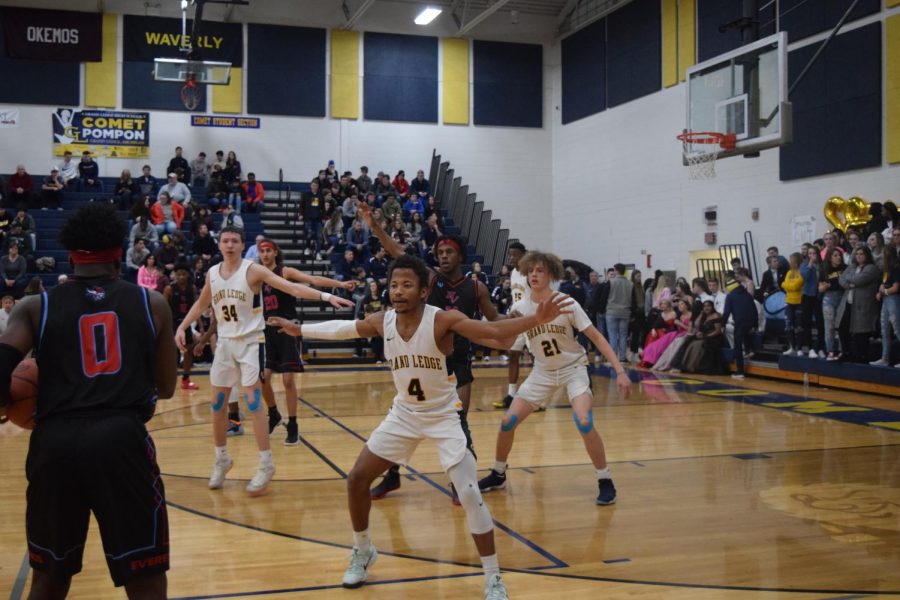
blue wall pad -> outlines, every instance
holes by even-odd
[[[831,29],[835,26],[849,7],[852,0],[817,0],[811,3],[804,0],[779,0],[779,26],[782,31],[787,31],[791,42]],[[849,23],[862,17],[878,12],[881,7],[881,0],[860,0],[845,23]]]
[[[697,0],[697,33],[698,63],[744,45],[740,31],[732,28],[720,33],[719,27],[727,23],[734,22],[742,17],[742,0]],[[775,3],[760,2],[762,7],[758,14],[758,18],[760,25],[760,37],[765,37],[776,33]],[[813,0],[818,3],[823,0]]]
[[[15,59],[8,58],[4,50],[5,44],[2,27],[0,27],[0,76],[5,84],[0,87],[0,102],[12,103],[69,106],[78,106],[80,102],[80,63],[74,62]]]
[[[606,109],[606,19],[601,19],[561,41],[562,82],[562,123],[566,124],[600,112]]]
[[[873,24],[836,36],[789,99],[793,102],[793,143],[780,149],[780,177],[783,181],[882,165],[882,23]],[[790,53],[788,71],[790,82],[808,62],[818,47],[814,44]]]
[[[326,117],[326,29],[250,24],[248,28],[247,69],[247,113],[318,117]]]
[[[661,90],[662,85],[662,56],[661,8],[659,0],[635,0],[607,17],[607,101],[610,108]]]
[[[539,128],[543,126],[543,50],[542,45],[479,41],[473,41],[474,88],[474,121],[475,125],[530,127]]]
[[[419,36],[374,33],[366,32],[364,36],[364,118],[374,120],[438,123],[438,38]]]
[[[900,390],[900,369],[885,367],[876,367],[864,364],[837,362],[831,362],[818,359],[812,359],[804,357],[788,356],[780,355],[778,364],[780,370],[809,373],[852,381],[858,381],[886,385],[897,386]]]

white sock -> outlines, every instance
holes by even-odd
[[[596,470],[598,479],[611,479],[611,473],[608,467],[604,467],[606,468]]]
[[[499,573],[500,571],[497,554],[496,553],[489,556],[482,556],[480,557],[486,579],[490,579],[494,575]]]
[[[216,446],[215,449],[216,460],[224,459],[228,457],[227,446],[222,446],[220,447]]]
[[[271,450],[262,450],[258,453],[260,453],[260,463],[263,465],[271,465],[273,461],[272,460],[272,455]]]
[[[510,384],[508,384],[508,395],[514,397],[517,392],[518,388],[518,385],[514,383]]]
[[[368,554],[371,549],[371,541],[367,530],[360,532],[353,531],[354,543],[354,547],[358,549],[362,553]]]
[[[494,465],[493,470],[502,475],[505,474],[507,467],[507,463],[505,462],[496,461]]]

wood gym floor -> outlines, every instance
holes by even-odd
[[[509,489],[485,495],[497,523],[498,552],[512,598],[830,599],[900,595],[900,407],[896,398],[862,395],[752,379],[733,385],[731,379],[634,374],[644,378],[627,401],[618,398],[604,369],[594,369],[595,420],[605,441],[619,495],[617,505],[597,507],[595,476],[565,405],[535,414],[519,428],[512,456]],[[172,560],[169,581],[170,598],[272,598],[432,599],[481,598],[482,576],[461,508],[450,505],[447,480],[429,443],[421,445],[399,491],[373,504],[371,533],[382,555],[362,590],[339,588],[351,539],[344,480],[364,440],[389,408],[393,387],[386,369],[317,369],[302,375],[301,446],[283,447],[281,429],[273,441],[277,477],[266,497],[248,499],[243,489],[257,462],[252,432],[228,441],[236,463],[224,490],[211,491],[205,486],[212,460],[207,377],[195,377],[202,389],[161,403],[149,427],[156,441],[169,503]],[[30,583],[23,524],[27,433],[9,425],[0,428],[0,598],[24,598]],[[490,467],[500,413],[489,406],[505,392],[506,368],[477,368],[471,422],[481,470]],[[125,598],[124,592],[111,586],[96,529],[92,526],[82,573],[74,579],[70,598]]]

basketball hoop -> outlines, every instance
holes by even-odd
[[[183,104],[187,109],[192,111],[197,109],[203,97],[202,90],[196,83],[195,78],[190,74],[184,85],[182,86],[180,94]]]
[[[720,150],[731,150],[735,148],[736,140],[736,135],[732,133],[725,134],[716,132],[689,132],[685,131],[675,137],[683,143],[683,156],[685,164],[689,167],[689,179],[694,180],[708,180],[716,177],[715,164]]]

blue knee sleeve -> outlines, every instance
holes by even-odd
[[[213,412],[217,412],[221,410],[224,405],[225,401],[225,394],[226,393],[222,392],[217,393],[214,401],[211,406]]]
[[[245,393],[244,398],[249,412],[253,413],[257,412],[260,408],[261,404],[261,390],[257,388],[253,392],[253,400],[254,401],[250,402],[248,397]]]
[[[508,423],[506,424],[501,423],[500,427],[501,431],[506,432],[510,431],[515,428],[517,423],[518,419],[517,415],[510,415]]]
[[[583,434],[588,434],[593,428],[593,415],[591,410],[587,413],[588,420],[587,424],[583,425],[580,422],[577,414],[573,412],[573,419],[579,432]]]

